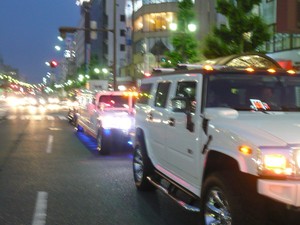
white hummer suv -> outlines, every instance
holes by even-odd
[[[283,70],[243,68],[220,66],[201,66],[200,68],[177,70],[143,79],[139,87],[139,97],[136,104],[136,121],[133,163],[134,178],[137,189],[142,191],[157,189],[161,190],[186,209],[201,213],[201,225],[215,224],[248,225],[266,224],[272,220],[278,220],[280,214],[284,218],[282,223],[295,214],[299,219],[300,199],[300,76]],[[290,221],[288,225],[296,224]]]
[[[110,154],[113,149],[117,146],[123,145],[122,148],[126,144],[131,141],[132,133],[134,130],[134,110],[135,94],[134,92],[116,91],[100,91],[91,99],[93,100],[86,99],[83,104],[79,104],[76,110],[74,122],[78,131],[82,130],[97,139],[97,149],[102,155]]]

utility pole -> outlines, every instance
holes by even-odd
[[[84,50],[85,70],[86,75],[90,74],[89,73],[90,56],[91,48],[91,44],[90,29],[89,31],[90,25],[90,12],[91,2],[87,2],[85,0],[82,4],[82,5],[84,12],[84,26],[85,30],[84,39]]]
[[[114,20],[113,31],[114,29],[113,36],[113,68],[113,88],[115,92],[117,89],[117,82],[116,78],[117,66],[117,56],[116,58],[117,52],[117,42],[116,33],[117,27],[116,29],[117,23],[116,19],[117,5],[116,0],[114,0],[113,4],[115,5],[113,6],[114,12]]]

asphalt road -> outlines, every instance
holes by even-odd
[[[198,220],[196,214],[184,210],[160,192],[143,193],[137,192],[133,180],[131,164],[132,157],[131,151],[123,152],[117,152],[109,156],[102,156],[97,153],[95,141],[86,135],[74,132],[73,128],[65,118],[66,112],[49,112],[33,115],[26,112],[13,112],[4,120],[0,120],[0,225],[111,225],[196,225]]]

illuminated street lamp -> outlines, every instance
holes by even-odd
[[[94,72],[97,74],[101,73],[100,72],[100,69],[98,68],[94,68]]]
[[[193,32],[195,32],[197,28],[198,27],[194,24],[191,23],[187,25],[188,31]],[[172,30],[173,31],[177,31],[178,26],[177,25],[176,23],[170,23],[169,27],[171,31]],[[184,32],[183,30],[182,32]]]
[[[84,75],[80,74],[79,73],[78,80],[81,82],[85,81],[84,80]]]
[[[76,0],[76,5],[82,5],[86,2],[87,3],[91,2],[91,0]]]
[[[62,48],[58,45],[57,45],[54,47],[56,51],[60,51],[61,49]]]
[[[195,32],[197,28],[195,24],[188,24],[188,30],[191,32]]]
[[[102,71],[105,75],[106,74],[110,71],[106,68],[103,68]]]

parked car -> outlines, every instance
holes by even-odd
[[[185,209],[196,212],[200,212],[201,218],[200,224],[205,225],[213,224],[250,225],[266,224],[268,213],[273,212],[272,219],[300,209],[300,75],[286,72],[278,68],[272,70],[263,68],[259,69],[224,66],[194,66],[193,70],[187,65],[171,72],[163,72],[142,80],[139,89],[139,97],[136,104],[135,139],[134,144],[133,171],[135,184],[138,190],[145,191],[157,189],[161,190]],[[263,95],[264,88],[271,88],[273,96],[267,99]]]
[[[100,154],[106,155],[111,153],[112,150],[117,146],[126,145],[131,141],[132,133],[134,130],[134,110],[135,96],[134,92],[114,91],[100,91],[91,99],[90,95],[85,97],[89,99],[84,99],[80,105],[77,108],[73,110],[74,118],[73,120],[78,131],[82,130],[97,139],[97,148]]]

